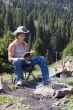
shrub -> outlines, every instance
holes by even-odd
[[[63,57],[69,56],[73,56],[73,40],[70,42],[69,43],[65,49],[64,49],[63,53]]]
[[[42,40],[39,38],[37,38],[33,46],[33,47],[35,51],[35,55],[44,55],[45,53],[45,48],[44,48]]]
[[[9,31],[5,34],[4,34],[3,38],[0,39],[0,66],[2,71],[3,69],[4,68],[8,67],[8,48],[9,44],[13,41],[14,38],[11,32]]]

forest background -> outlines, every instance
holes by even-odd
[[[24,25],[30,30],[30,32],[27,36],[27,38],[26,40],[29,44],[31,49],[34,49],[36,53],[34,54],[38,54],[43,55],[46,57],[48,64],[50,64],[56,61],[56,56],[58,61],[60,59],[63,57],[69,56],[73,56],[73,0],[0,0],[0,72],[6,70],[8,66],[8,64],[7,51],[9,43],[15,39],[15,38],[12,33],[16,30],[17,26]]]

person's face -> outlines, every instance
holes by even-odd
[[[25,39],[26,38],[25,33],[21,33],[17,35],[17,38],[19,42],[23,42]]]

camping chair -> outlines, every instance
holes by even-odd
[[[24,71],[25,75],[24,76],[25,80],[29,81],[30,76],[32,76],[32,77],[36,82],[37,80],[37,79],[34,74],[33,72],[34,66],[33,66],[30,64],[26,64],[25,66],[25,70]],[[11,74],[12,79],[12,83],[15,83],[16,79],[17,78],[13,78],[13,74]],[[11,72],[14,73],[14,68],[11,64]]]

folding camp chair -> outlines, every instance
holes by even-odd
[[[27,64],[25,65],[24,74],[25,72],[24,76],[25,80],[27,80],[28,81],[30,77],[31,75],[32,77],[36,82],[37,80],[37,79],[34,74],[33,72],[34,66],[30,65],[32,64]],[[12,81],[14,84],[16,80],[16,78],[13,78],[13,73],[12,75],[11,73]],[[14,72],[14,68],[11,64],[11,69],[12,73]]]
[[[26,64],[24,72],[25,74],[25,78],[28,82],[30,76],[33,76],[31,77],[35,80],[37,80],[37,79],[34,74],[33,72],[34,68],[35,67],[30,64]],[[28,72],[28,76],[27,74]]]

